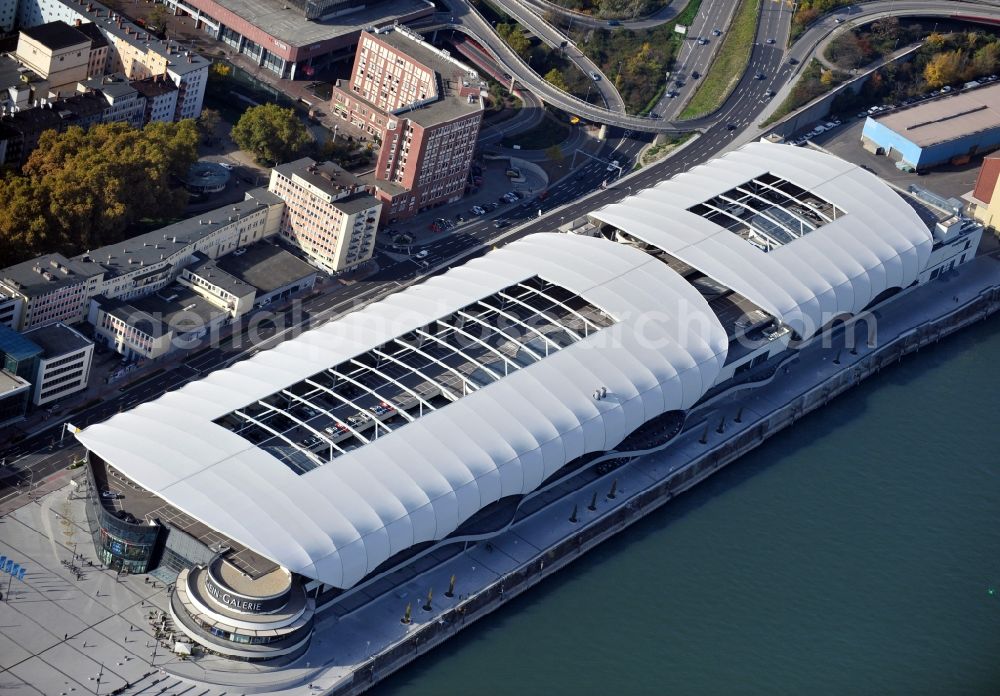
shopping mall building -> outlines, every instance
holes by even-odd
[[[530,235],[77,433],[89,453],[89,512],[95,546],[105,564],[132,573],[153,572],[174,583],[169,610],[178,629],[207,651],[241,660],[291,659],[307,646],[317,614],[365,590],[385,591],[393,572],[443,556],[506,526],[530,497],[586,469],[611,449],[626,457],[638,431],[672,438],[689,409],[734,381],[751,379],[840,320],[860,315],[972,258],[982,230],[977,224],[940,215],[891,188],[872,174],[826,153],[756,142],[598,210],[573,224],[571,232]]]

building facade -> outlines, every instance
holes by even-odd
[[[165,0],[165,4],[177,13],[192,16],[197,27],[213,38],[224,43],[262,68],[285,78],[308,77],[316,69],[345,54],[357,41],[359,34],[365,27],[412,21],[433,14],[433,4],[424,0],[343,0],[315,2],[311,0],[292,0],[286,3],[278,0],[258,0],[252,4],[244,0]]]
[[[375,168],[369,178],[383,204],[383,219],[388,222],[404,219],[430,207],[460,199],[465,191],[483,113],[482,92],[484,85],[475,71],[425,42],[417,35],[398,27],[361,34],[352,73],[347,84],[336,83],[331,100],[331,110],[345,122],[345,132],[374,139],[378,147]]]
[[[121,72],[130,80],[141,80],[164,74],[178,87],[178,97],[174,119],[197,118],[202,110],[210,61],[169,40],[161,40],[99,3],[85,0],[20,0],[18,11],[18,26],[27,27],[58,21],[71,25],[93,23],[104,36],[108,44],[107,69],[113,72]]]
[[[17,48],[15,54],[18,60],[49,83],[49,90],[56,93],[68,87],[73,91],[77,82],[87,79],[92,39],[66,23],[56,21],[25,28],[20,31]]]
[[[373,253],[377,225],[383,204],[372,195],[358,178],[329,162],[318,163],[309,157],[272,168],[269,190],[286,202],[281,224],[281,236],[298,247],[318,266],[329,273],[335,273],[352,268],[370,259]]]
[[[94,344],[76,330],[60,322],[26,332],[25,337],[42,347],[43,351],[32,384],[32,402],[36,407],[45,405],[85,389],[88,384],[92,365]]]
[[[955,92],[950,95],[867,118],[862,132],[861,145],[872,153],[886,156],[895,161],[900,168],[921,170],[954,160],[958,162],[987,153],[1000,146],[1000,83],[986,86],[975,86]]]

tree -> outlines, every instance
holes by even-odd
[[[820,82],[823,86],[828,87],[832,86],[834,84],[835,80],[832,70],[826,69],[821,71]]]
[[[932,88],[937,88],[956,81],[960,74],[962,59],[961,51],[956,50],[934,54],[926,65],[924,71],[924,78],[928,86]]]
[[[221,114],[216,109],[204,108],[201,114],[197,121],[198,128],[202,135],[210,142],[215,141],[215,134],[218,127],[222,122]]]
[[[197,156],[198,133],[194,121],[186,120],[179,123],[152,123],[140,131],[124,123],[97,124],[86,131],[75,125],[62,134],[46,130],[24,166],[21,175],[9,175],[0,181],[0,264],[7,265],[47,252],[58,251],[70,256],[101,245],[117,242],[127,236],[130,228],[144,218],[159,219],[173,216],[187,204],[187,194],[175,181],[185,176]]]
[[[1000,66],[1000,42],[995,41],[987,44],[976,51],[972,59],[971,65],[976,75],[987,75],[995,72]]]
[[[561,90],[568,91],[569,88],[562,74],[557,69],[553,68],[544,75],[544,79],[551,84]]]
[[[147,19],[147,27],[155,31],[159,30],[161,31],[166,28],[167,12],[165,6],[157,3],[151,9]]]
[[[233,128],[231,134],[234,141],[240,148],[253,153],[257,159],[273,164],[287,161],[298,155],[311,139],[304,125],[291,108],[282,108],[276,104],[270,103],[264,105],[252,107],[245,112]]]
[[[523,58],[527,55],[531,48],[531,42],[520,27],[515,27],[509,34],[507,40],[511,48],[519,55]]]

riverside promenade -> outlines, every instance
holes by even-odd
[[[79,491],[63,487],[0,522],[0,552],[29,567],[24,584],[13,581],[13,595],[0,608],[0,688],[11,694],[113,693],[146,694],[352,694],[361,692],[582,555],[828,401],[910,353],[1000,309],[1000,261],[982,256],[935,282],[895,298],[872,314],[877,334],[869,346],[867,325],[847,333],[859,339],[853,348],[844,344],[843,333],[830,346],[816,340],[748,382],[716,394],[689,413],[685,429],[661,451],[615,454],[635,458],[603,476],[575,477],[527,497],[521,511],[532,510],[491,540],[443,548],[388,577],[348,593],[321,614],[310,650],[291,665],[266,667],[231,662],[208,656],[183,661],[160,648],[155,656],[148,612],[167,608],[163,584],[150,585],[141,575],[119,580],[106,570],[86,570],[79,580],[60,562],[72,558],[75,543],[84,555],[93,555]],[[400,622],[408,603],[412,608],[412,623]],[[454,575],[455,596],[444,596]],[[429,589],[434,591],[429,610],[424,609]]]

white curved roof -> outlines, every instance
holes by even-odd
[[[587,452],[611,449],[639,425],[666,411],[691,407],[714,383],[726,358],[727,335],[701,295],[663,263],[639,251],[606,240],[538,233],[372,305],[79,433],[78,440],[122,473],[196,519],[291,570],[337,587],[350,587],[391,556],[421,542],[442,539],[479,510],[502,497],[530,492],[567,462]],[[301,476],[269,454],[212,420],[535,275],[570,290],[613,317],[616,323]],[[608,389],[607,399],[594,400],[593,391],[602,386]]]
[[[592,213],[591,217],[612,225],[663,250],[736,291],[784,322],[806,338],[838,315],[859,312],[885,289],[910,286],[927,263],[933,244],[931,233],[913,209],[892,189],[873,174],[833,156],[805,148],[756,142]],[[835,205],[847,213],[791,242],[765,253],[726,229],[688,209],[766,173],[785,179]]]

